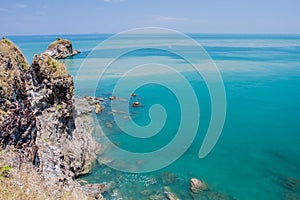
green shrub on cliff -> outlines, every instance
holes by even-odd
[[[4,164],[4,165],[0,167],[0,177],[8,177],[9,175],[9,171],[10,173],[11,167],[8,165]]]

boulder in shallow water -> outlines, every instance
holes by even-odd
[[[95,108],[95,113],[98,114],[102,112],[103,108],[100,104],[101,103],[96,103],[94,104]]]
[[[116,100],[116,96],[112,96],[108,98],[111,100]]]
[[[200,193],[208,189],[208,188],[207,184],[203,181],[200,180],[196,178],[192,178],[190,181],[190,190],[194,193]]]
[[[137,107],[141,106],[140,102],[133,102],[132,105],[133,107]]]

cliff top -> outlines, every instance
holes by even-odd
[[[6,90],[10,88],[8,87],[13,85],[11,84],[15,78],[19,78],[21,74],[25,73],[28,71],[29,67],[27,60],[19,49],[14,43],[9,40],[3,37],[0,41],[0,87],[4,90]]]
[[[28,63],[22,53],[16,45],[8,39],[2,38],[0,41],[0,100],[1,98],[0,105],[0,126],[4,118],[8,115],[7,111],[11,104],[10,103],[11,99],[19,98],[25,95],[25,88],[24,84],[26,73],[29,69]],[[18,88],[17,92],[14,92],[16,88]]]
[[[81,52],[78,51],[73,49],[71,42],[68,40],[60,38],[57,38],[56,41],[52,42],[48,47],[45,53],[56,59],[63,59],[77,54]]]
[[[58,47],[56,46],[60,44],[67,45],[71,45],[71,42],[69,40],[60,38],[57,38],[55,41],[49,44],[47,49],[55,48]]]
[[[54,78],[52,79],[68,77],[69,78],[70,76],[65,65],[62,63],[57,61],[47,54],[43,53],[43,54],[36,55],[33,59],[33,61],[34,63],[39,65],[40,67],[39,71],[40,70],[44,75],[51,76],[48,78]]]

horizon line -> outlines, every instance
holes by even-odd
[[[120,32],[116,32],[114,33],[110,32],[94,33],[51,33],[33,34],[10,34],[6,35],[4,34],[0,34],[3,39],[3,37],[26,36],[50,36],[69,35],[114,35],[119,33],[122,32],[121,30]],[[300,33],[259,33],[249,33],[243,32],[239,33],[223,32],[225,33],[215,32],[181,32],[184,34],[188,34],[186,35],[192,34],[211,35],[300,35]],[[148,33],[151,34],[162,34],[160,33]]]

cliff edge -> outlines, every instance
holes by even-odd
[[[92,138],[93,128],[93,118],[87,110],[92,110],[86,108],[90,104],[83,99],[74,99],[73,94],[74,88],[73,79],[68,73],[65,65],[52,58],[49,54],[43,53],[35,56],[30,66],[21,52],[11,41],[4,38],[0,42],[0,139],[1,143],[0,158],[0,183],[1,198],[8,199],[12,196],[16,199],[103,199],[101,194],[105,189],[105,185],[101,184],[81,186],[75,179],[75,177],[89,172],[101,148],[99,144]]]

